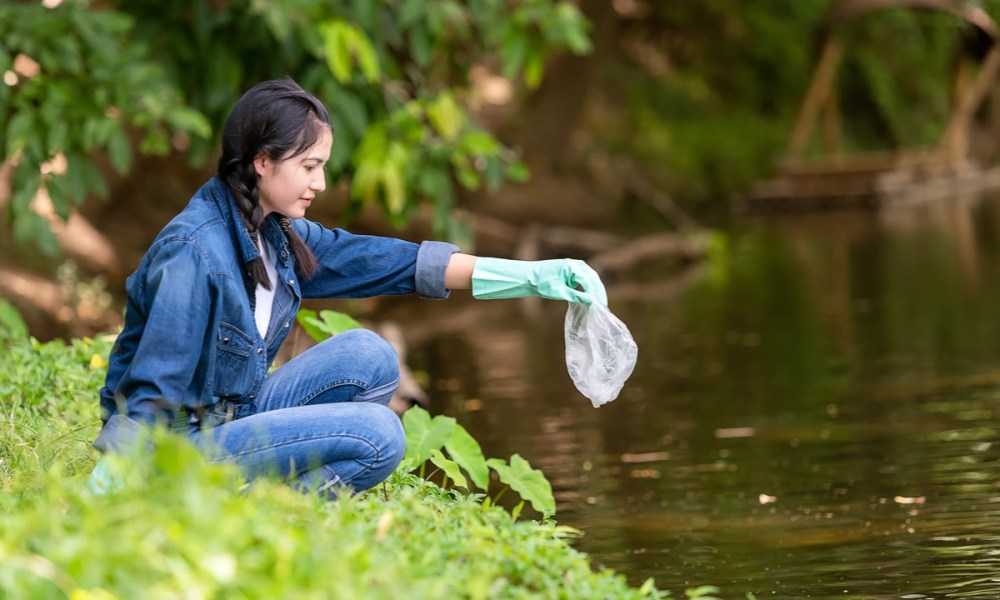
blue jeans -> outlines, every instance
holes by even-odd
[[[326,340],[297,356],[267,376],[255,402],[254,413],[225,423],[213,428],[192,431],[191,438],[217,455],[216,461],[239,464],[249,478],[265,475],[278,477],[305,491],[316,491],[332,499],[343,486],[359,491],[372,487],[386,478],[399,464],[405,452],[405,435],[399,418],[387,405],[400,380],[396,353],[389,343],[371,331],[357,329],[347,331]]]

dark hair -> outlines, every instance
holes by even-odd
[[[328,112],[321,102],[289,78],[260,82],[243,94],[235,104],[224,125],[222,133],[222,152],[218,165],[218,174],[232,193],[248,232],[256,240],[264,220],[264,214],[259,202],[258,176],[254,164],[255,159],[261,152],[277,162],[299,155],[314,145],[326,129],[333,130]],[[289,218],[281,215],[279,222],[292,250],[299,276],[308,279],[317,270],[317,260],[309,248],[293,230]],[[248,267],[250,278],[270,290],[270,284],[262,259],[251,261]]]

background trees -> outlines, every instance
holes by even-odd
[[[152,236],[211,170],[218,127],[241,91],[260,80],[289,74],[323,98],[336,120],[330,212],[341,222],[402,236],[431,235],[497,253],[513,252],[526,226],[539,222],[626,232],[673,230],[697,220],[717,225],[728,220],[730,200],[775,168],[812,72],[818,37],[832,0],[657,2],[649,0],[308,0],[192,0],[14,1],[0,6],[0,290],[10,296],[10,268],[56,278],[60,248],[87,274],[104,274],[116,290]],[[858,21],[842,32],[852,49],[838,83],[849,148],[919,144],[934,138],[949,104],[954,51],[961,45],[963,24],[947,14],[891,10]],[[981,3],[995,15],[1000,1]]]

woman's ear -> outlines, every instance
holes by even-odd
[[[260,177],[264,176],[266,169],[267,165],[270,160],[264,152],[259,152],[256,156],[253,161],[257,175]]]

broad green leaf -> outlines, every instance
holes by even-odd
[[[377,54],[368,36],[362,31],[354,28],[352,37],[350,39],[351,43],[350,47],[357,61],[363,76],[370,82],[374,82],[378,80],[380,76],[380,70]]]
[[[440,450],[436,449],[431,452],[430,461],[436,466],[445,472],[445,473],[458,487],[467,488],[469,487],[466,479],[462,473],[458,464],[455,461],[448,459]]]
[[[489,486],[489,471],[487,463],[479,444],[465,428],[460,425],[456,424],[455,428],[445,444],[445,448],[452,459],[468,472],[474,484],[481,489],[487,490]]]
[[[331,310],[323,310],[318,313],[309,309],[302,309],[297,316],[297,321],[311,338],[317,341],[321,341],[351,329],[364,328],[360,323],[345,313]]]
[[[540,470],[533,469],[529,463],[517,453],[511,456],[510,465],[499,459],[489,459],[486,463],[496,471],[501,481],[526,500],[539,512],[547,515],[555,512],[555,501],[550,483]]]
[[[338,81],[345,82],[350,79],[350,52],[348,48],[346,39],[348,26],[341,21],[333,21],[318,25],[318,29],[322,37],[325,57],[330,70]]]
[[[369,202],[373,201],[377,196],[379,177],[379,170],[376,164],[366,163],[358,167],[353,176],[351,182],[351,193],[352,197],[361,199],[362,201]]]
[[[430,458],[433,451],[441,449],[450,437],[456,424],[454,417],[437,416],[432,419],[427,411],[415,405],[404,413],[403,422],[406,433],[407,443],[406,456],[414,467],[418,467]]]

